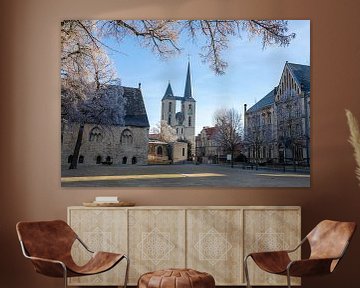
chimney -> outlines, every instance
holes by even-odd
[[[141,89],[141,82],[139,82],[138,85],[138,89]]]
[[[247,104],[244,104],[244,113],[246,113],[247,109]]]

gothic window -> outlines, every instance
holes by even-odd
[[[132,164],[136,164],[137,163],[137,159],[134,155],[134,157],[132,157]]]
[[[84,157],[85,156],[81,155],[80,154],[78,162],[81,163],[85,162],[84,161]]]
[[[156,153],[158,156],[162,156],[163,154],[163,150],[161,146],[158,146],[156,152]]]
[[[192,126],[192,121],[191,116],[189,116],[188,121],[188,125],[189,127]]]
[[[89,134],[89,141],[97,142],[101,142],[103,138],[101,131],[99,127],[95,127],[93,128],[92,128]]]
[[[168,117],[168,125],[171,125],[171,114],[169,114]]]
[[[122,164],[127,164],[127,158],[125,155],[122,160]]]
[[[131,131],[129,129],[125,129],[122,133],[121,136],[121,143],[124,145],[131,145],[133,142],[133,137]]]
[[[172,102],[169,102],[169,104],[168,109],[169,107],[168,112],[172,112]]]
[[[97,156],[96,160],[96,164],[100,164],[102,160],[102,158],[99,154],[99,156]]]

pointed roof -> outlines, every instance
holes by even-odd
[[[190,60],[188,63],[187,73],[185,86],[184,97],[185,98],[192,98],[192,92],[191,83],[190,66]]]
[[[174,96],[170,82],[169,80],[169,82],[167,88],[164,95],[162,99],[164,100],[165,99],[173,98]]]
[[[288,62],[287,65],[289,69],[292,73],[295,80],[298,84],[299,86],[303,85],[303,88],[304,92],[310,92],[310,66],[306,65],[297,64]]]
[[[148,119],[145,105],[142,94],[141,89],[137,88],[129,87],[123,87],[124,91],[123,96],[126,100],[125,105],[125,113],[126,113],[124,118],[125,122],[125,126],[146,127],[150,127]]]
[[[246,111],[246,113],[255,112],[260,110],[266,107],[273,105],[274,101],[275,101],[276,89],[275,87],[274,89],[270,91],[270,92],[257,102],[251,107]]]

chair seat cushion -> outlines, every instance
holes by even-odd
[[[168,269],[145,273],[139,279],[138,284],[138,288],[211,288],[215,287],[215,281],[212,275],[204,272],[200,272],[192,269]]]

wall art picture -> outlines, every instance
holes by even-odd
[[[310,75],[310,20],[232,20],[63,20],[61,26],[61,187],[310,187],[311,142]]]

